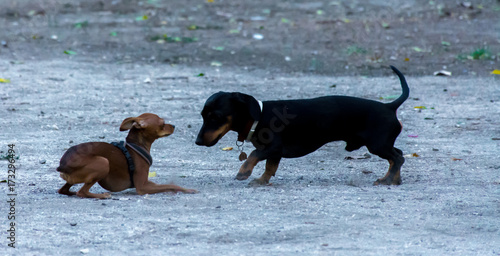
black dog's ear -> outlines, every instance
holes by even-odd
[[[206,100],[205,106],[206,105],[212,104],[216,99],[223,97],[224,94],[228,94],[228,93],[221,91],[218,92],[213,94]]]
[[[256,121],[259,121],[261,116],[261,109],[259,104],[257,100],[253,97],[249,95],[240,93],[232,93],[233,98],[236,102],[237,103],[247,109],[248,113],[249,113],[250,117]]]

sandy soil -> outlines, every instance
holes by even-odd
[[[148,0],[118,0],[112,1],[90,0],[4,0],[0,5],[0,26],[2,30],[1,40],[5,43],[0,49],[0,54],[6,59],[17,61],[66,58],[64,52],[75,53],[74,59],[95,63],[152,63],[197,66],[219,65],[249,69],[262,69],[275,73],[311,73],[315,74],[385,76],[391,73],[385,68],[389,63],[405,69],[409,75],[430,76],[436,71],[444,69],[452,72],[454,76],[463,75],[488,76],[492,70],[497,69],[500,50],[500,3],[495,0],[488,0],[465,2],[453,0],[423,1],[372,0],[368,1],[266,1],[262,0],[244,1],[232,1],[215,0],[211,3],[198,0],[174,1]]]

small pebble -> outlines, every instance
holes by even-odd
[[[261,34],[255,34],[254,33],[253,38],[257,40],[261,40],[265,37]]]

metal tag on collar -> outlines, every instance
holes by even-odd
[[[243,142],[242,140],[240,145],[239,143],[240,141],[236,141],[236,145],[237,145],[239,152],[240,150],[239,160],[242,161],[246,160],[247,159],[247,155],[244,151],[243,153],[244,140]]]

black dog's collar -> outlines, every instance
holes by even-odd
[[[125,156],[128,166],[129,173],[131,184],[131,188],[135,187],[134,186],[133,176],[135,171],[135,165],[131,155],[130,154],[126,147],[127,145],[138,154],[143,158],[144,158],[149,165],[150,166],[152,165],[153,161],[151,156],[146,150],[139,146],[133,143],[128,143],[125,141],[121,141],[119,142],[115,142],[109,143],[120,149]]]
[[[246,141],[250,141],[254,133],[259,121],[257,120],[255,120],[248,134],[246,139],[244,140]],[[256,101],[259,103],[261,114],[263,110],[263,105],[262,101],[258,100]]]

